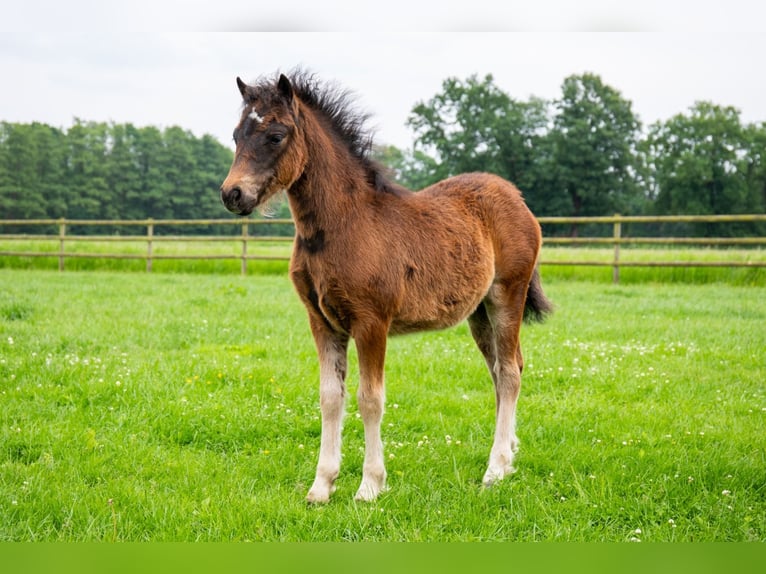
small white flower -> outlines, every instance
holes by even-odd
[[[13,345],[14,343],[14,342],[13,338],[9,336],[7,340],[9,345]]]
[[[640,528],[636,528],[634,531],[634,534],[638,535],[642,534],[642,530]]]
[[[729,490],[723,490],[722,493],[723,496],[727,496],[731,495],[731,491]]]

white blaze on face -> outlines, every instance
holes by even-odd
[[[260,124],[264,121],[263,117],[259,115],[255,108],[256,107],[253,107],[248,117]]]

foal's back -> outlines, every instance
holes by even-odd
[[[392,198],[390,209],[383,209],[386,230],[378,240],[385,242],[385,250],[393,267],[387,275],[398,283],[399,303],[390,332],[397,333],[451,326],[465,319],[485,297],[493,282],[523,269],[530,270],[534,267],[539,247],[539,226],[524,202],[518,189],[506,180],[490,174],[474,173],[451,177],[419,192]]]

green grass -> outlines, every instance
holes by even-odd
[[[146,270],[145,258],[147,249],[145,241],[67,241],[66,254],[86,254],[90,257],[70,257],[65,260],[65,269],[72,271],[123,271],[142,272]],[[723,282],[735,285],[766,285],[766,267],[713,268],[707,267],[625,267],[620,270],[621,283],[676,282],[706,284],[712,282]],[[766,263],[766,250],[758,248],[745,249],[725,248],[658,247],[624,246],[621,251],[621,260],[625,262],[679,261],[692,262],[730,261],[737,263]],[[45,257],[0,256],[0,269],[29,269],[58,270],[58,240],[0,240],[0,251],[48,253]],[[241,257],[241,241],[154,242],[153,255],[195,255]],[[239,274],[241,269],[241,260],[191,259],[153,260],[153,272]],[[541,257],[545,261],[592,261],[610,263],[613,258],[613,249],[608,247],[558,247],[544,246]],[[545,267],[550,278],[601,281],[611,281],[613,268],[551,265]],[[248,255],[289,258],[291,249],[290,242],[256,241],[248,243]],[[284,275],[287,271],[286,261],[249,260],[248,275]],[[112,259],[104,257],[91,257],[100,254],[136,255],[140,259]]]
[[[605,282],[565,281],[543,272],[544,287],[558,309],[546,324],[523,329],[526,365],[520,402],[518,472],[489,490],[481,486],[494,425],[494,397],[486,370],[465,324],[446,331],[391,339],[387,361],[387,409],[383,425],[390,490],[370,505],[352,501],[361,476],[363,433],[354,398],[359,373],[352,348],[343,464],[336,493],[328,506],[308,507],[303,499],[313,478],[319,439],[318,368],[305,314],[286,276],[86,272],[66,273],[4,269],[0,277],[0,541],[386,540],[641,541],[766,541],[766,361],[766,288],[726,285],[641,284],[613,286]]]

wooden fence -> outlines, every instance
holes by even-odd
[[[246,274],[248,260],[287,260],[288,257],[248,254],[248,245],[253,242],[276,241],[292,242],[292,237],[262,235],[250,233],[250,227],[293,223],[288,219],[255,220],[241,218],[237,219],[177,220],[72,220],[66,219],[0,220],[0,230],[13,226],[58,228],[58,234],[0,233],[0,241],[58,241],[58,252],[1,250],[0,256],[23,257],[57,257],[59,271],[64,271],[66,258],[141,259],[146,261],[146,272],[152,272],[152,261],[164,259],[237,259],[241,261],[241,273]],[[545,237],[545,245],[594,246],[610,245],[614,256],[610,261],[586,260],[542,260],[541,265],[592,266],[612,266],[614,283],[619,282],[620,267],[766,267],[766,261],[625,261],[621,259],[621,247],[627,245],[660,245],[739,246],[757,247],[766,245],[766,237],[632,237],[623,235],[623,225],[631,223],[656,224],[679,223],[699,223],[766,222],[766,214],[751,215],[679,216],[623,216],[619,215],[600,217],[539,217],[540,224],[577,226],[597,224],[613,226],[611,235],[596,237]],[[236,242],[241,246],[237,255],[215,254],[154,254],[154,244],[161,242],[196,242]],[[147,245],[144,253],[87,253],[66,251],[67,242],[141,242]],[[230,225],[239,227],[240,234],[227,236],[189,235],[169,235],[155,234],[156,229],[165,226],[213,226],[225,226]],[[73,226],[105,226],[121,228],[144,228],[146,234],[92,235],[77,235],[66,232]]]

